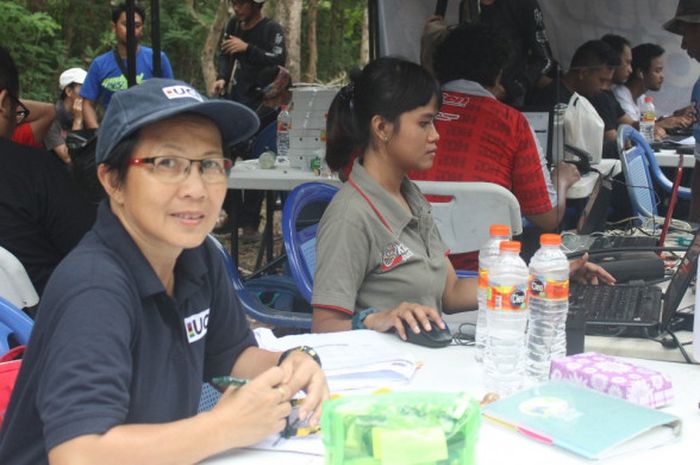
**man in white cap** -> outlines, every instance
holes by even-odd
[[[66,164],[70,164],[70,157],[65,140],[68,132],[83,129],[83,99],[79,94],[87,72],[81,68],[70,68],[62,73],[59,78],[59,87],[61,95],[55,106],[55,119],[48,132],[45,141],[47,149],[51,150]]]
[[[700,61],[700,0],[679,0],[676,15],[662,26],[668,31],[682,36],[682,42],[681,46],[691,58]],[[696,162],[691,184],[692,196],[690,211],[690,221],[700,221],[700,121],[696,119],[693,132],[696,140],[695,153]],[[697,113],[700,108],[700,77],[693,87],[691,99]]]

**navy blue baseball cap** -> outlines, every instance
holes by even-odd
[[[224,148],[248,139],[256,132],[259,126],[259,119],[253,111],[243,105],[225,100],[209,100],[187,83],[176,80],[154,78],[148,80],[137,86],[115,93],[106,112],[98,133],[95,158],[98,165],[107,161],[118,143],[141,128],[183,113],[191,113],[201,115],[210,119],[218,126],[221,134]]]

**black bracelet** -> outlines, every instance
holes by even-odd
[[[321,359],[316,351],[312,347],[308,346],[298,346],[300,347],[295,347],[287,350],[282,353],[278,361],[277,366],[281,365],[286,358],[292,353],[297,351],[302,352],[308,355],[321,367],[322,367]]]

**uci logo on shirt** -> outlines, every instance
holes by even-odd
[[[184,319],[184,323],[188,341],[191,344],[203,338],[207,332],[210,309],[206,309],[206,310],[190,316]]]

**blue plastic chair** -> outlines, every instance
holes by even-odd
[[[310,303],[312,298],[313,280],[315,270],[316,248],[316,234],[318,224],[304,225],[301,216],[307,206],[314,204],[328,205],[338,191],[338,187],[318,182],[301,184],[291,191],[284,205],[282,216],[282,227],[284,242],[291,274],[301,295]]]
[[[34,323],[32,319],[10,302],[0,296],[0,355],[5,353],[12,348],[11,346],[28,344]]]
[[[271,308],[261,302],[253,292],[246,288],[230,255],[216,238],[210,235],[208,239],[214,244],[221,255],[225,265],[228,276],[232,283],[236,291],[237,296],[244,310],[248,316],[263,323],[282,327],[304,329],[311,329],[311,313],[299,313],[279,310]],[[275,282],[275,290],[292,294],[297,292],[296,285],[291,281],[280,280]]]
[[[639,142],[634,134],[639,134],[632,128],[627,125],[628,130],[621,126],[618,138],[618,144],[622,149],[619,154],[630,200],[633,212],[635,216],[648,217],[656,216],[658,212],[657,207],[656,196],[649,168],[649,163],[645,153],[644,144],[648,145],[643,139]],[[637,144],[628,149],[624,149],[624,136],[626,135]]]
[[[624,173],[628,183],[628,190],[636,215],[650,216],[657,213],[653,189],[654,184],[670,196],[673,190],[673,182],[666,177],[659,166],[653,151],[648,143],[641,134],[629,125],[621,125],[618,130],[617,145],[624,172],[626,162],[629,170]],[[688,200],[691,198],[691,190],[686,187],[678,187],[678,199]],[[634,142],[634,147],[630,149],[625,149],[628,141]],[[640,186],[638,189],[630,186]],[[631,178],[627,176],[629,171]],[[639,182],[644,184],[637,184]]]

